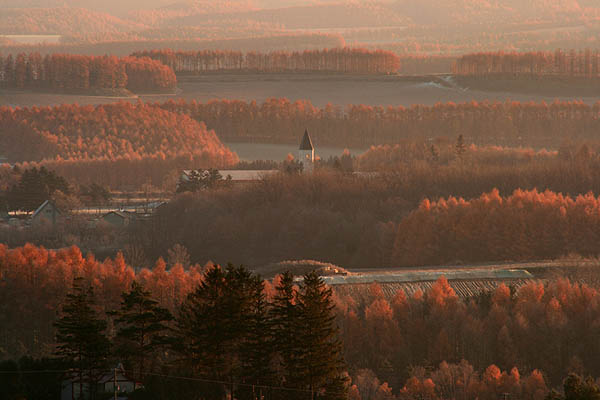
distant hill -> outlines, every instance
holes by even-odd
[[[390,11],[387,7],[369,4],[365,5],[347,3],[349,4],[333,4],[293,7],[274,9],[251,11],[236,14],[236,18],[262,22],[278,23],[289,29],[311,29],[346,28],[372,26],[385,26],[406,24],[410,21],[399,13]],[[192,25],[204,23],[209,20],[217,21],[232,18],[229,14],[200,14],[172,19],[165,23],[179,25]]]
[[[267,52],[276,50],[297,51],[308,49],[339,48],[345,45],[344,39],[340,35],[330,34],[289,34],[270,36],[220,40],[138,40],[113,41],[93,43],[79,43],[51,45],[47,44],[31,45],[0,45],[0,53],[5,54],[27,52],[38,52],[43,55],[57,53],[64,53],[94,55],[102,55],[106,54],[120,56],[126,56],[136,51],[168,48],[175,50],[190,50],[197,51],[201,49],[210,50],[222,50],[255,51]]]
[[[45,159],[57,159],[70,161],[87,160],[112,160],[121,158],[138,159],[146,157],[154,157],[164,159],[203,157],[207,160],[213,160],[215,165],[233,164],[238,158],[220,141],[214,132],[207,130],[205,125],[197,122],[184,115],[172,113],[151,105],[123,103],[94,106],[63,105],[50,108],[27,108],[13,109],[9,107],[0,107],[0,131],[8,133],[0,136],[0,146],[5,150],[11,162],[38,161]]]
[[[79,8],[11,8],[0,11],[0,34],[56,34],[77,36],[83,34],[102,32],[110,34],[144,28],[143,25],[126,21],[108,14]]]
[[[579,0],[530,0],[526,1],[518,0],[446,0],[442,1],[434,0],[396,0],[391,7],[401,14],[412,19],[417,24],[431,25],[437,23],[443,23],[447,24],[460,22],[477,24],[490,23],[521,23],[527,21],[555,19],[565,19],[565,17],[574,15],[581,16],[584,7],[579,4]],[[599,8],[600,4],[596,3],[588,6]]]

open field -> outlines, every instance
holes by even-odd
[[[555,99],[564,100],[579,98],[589,104],[595,103],[598,97],[587,97],[577,96],[572,93],[565,96],[550,94],[542,95],[500,91],[489,91],[465,89],[452,84],[452,80],[447,78],[446,83],[439,77],[420,77],[416,79],[408,77],[390,76],[291,75],[272,75],[256,74],[240,75],[225,74],[196,77],[179,77],[177,95],[138,95],[144,101],[158,102],[180,98],[204,102],[217,99],[235,99],[263,101],[272,97],[286,97],[292,101],[305,99],[320,107],[330,103],[338,105],[354,104],[411,106],[413,104],[433,105],[439,102],[500,101],[511,100],[524,102],[531,101],[542,101],[551,102]],[[42,106],[71,103],[88,104],[98,104],[125,100],[121,98],[35,93],[27,92],[1,92],[0,97],[0,105],[19,106]],[[137,98],[129,98],[128,101],[137,101]]]
[[[377,269],[348,269],[350,275],[344,276],[332,276],[324,277],[325,281],[333,287],[337,295],[344,296],[349,296],[359,303],[367,303],[370,295],[370,286],[375,283],[380,286],[386,298],[390,301],[401,289],[409,296],[418,291],[427,292],[439,277],[444,276],[460,298],[468,298],[493,290],[502,284],[517,289],[530,282],[538,282],[542,283],[561,277],[567,277],[573,282],[583,283],[595,287],[599,285],[597,270],[599,262],[594,260],[557,260],[523,263],[504,263],[484,265],[460,266]]]

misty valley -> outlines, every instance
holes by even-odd
[[[600,399],[600,7],[592,0],[182,0],[6,0],[0,2],[0,400],[591,400]]]

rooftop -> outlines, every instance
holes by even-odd
[[[300,145],[300,150],[314,150],[314,147],[312,141],[308,132],[306,129]]]

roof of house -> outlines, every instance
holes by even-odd
[[[102,218],[104,218],[112,214],[114,214],[124,219],[130,218],[129,217],[129,215],[122,211],[110,211],[102,216]]]
[[[36,209],[32,216],[32,218],[33,218],[37,217],[46,206],[51,205],[52,205],[57,213],[60,214],[60,211],[53,203],[48,200],[46,200]]]
[[[300,145],[300,150],[314,150],[314,145],[313,147],[312,141],[308,132],[306,129]]]
[[[278,170],[221,170],[218,172],[222,175],[223,179],[227,179],[228,176],[231,176],[231,181],[256,181],[261,179],[267,176],[272,175],[278,172]]]

